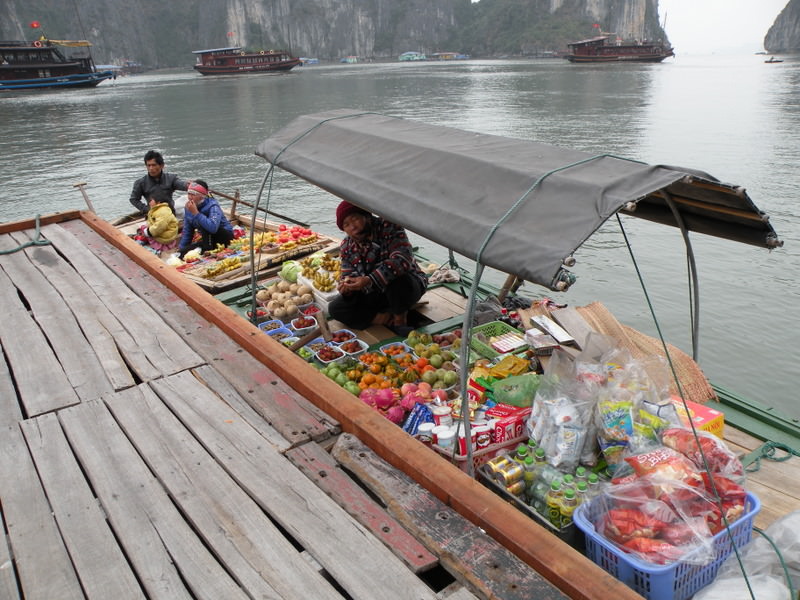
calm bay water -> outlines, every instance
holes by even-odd
[[[110,219],[130,211],[128,199],[133,180],[145,173],[142,160],[145,150],[155,147],[164,153],[168,170],[186,177],[206,179],[216,190],[240,190],[244,199],[255,200],[267,164],[253,154],[257,143],[298,115],[342,106],[495,134],[523,138],[598,153],[605,152],[653,163],[678,165],[703,170],[723,181],[745,187],[756,204],[769,215],[786,247],[772,252],[696,235],[692,237],[700,278],[700,364],[713,382],[800,419],[796,390],[800,380],[796,351],[800,327],[800,207],[797,200],[800,172],[800,60],[765,66],[762,56],[680,56],[664,64],[579,66],[558,60],[439,63],[397,63],[301,67],[286,75],[203,77],[189,71],[164,72],[121,78],[92,90],[3,94],[0,98],[0,153],[6,162],[0,177],[0,220],[9,221],[86,206],[73,184],[83,182],[99,216]],[[656,331],[619,227],[614,221],[597,233],[576,255],[578,281],[568,293],[555,295],[529,284],[522,289],[532,296],[547,295],[576,306],[600,299],[622,321],[650,334]],[[689,316],[683,243],[677,230],[626,217],[623,222],[665,338],[690,352]],[[306,221],[319,231],[337,234],[332,217],[336,199],[285,174],[279,175],[269,203],[273,210]],[[445,252],[415,238],[430,257],[441,262]],[[501,274],[489,274],[491,281],[502,282]]]

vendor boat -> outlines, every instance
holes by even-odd
[[[85,40],[53,40],[42,37],[34,41],[0,41],[0,90],[14,90],[56,88],[94,87],[100,83],[115,76],[113,70],[97,70],[90,52],[91,43]]]
[[[569,50],[565,58],[571,62],[578,63],[632,62],[660,62],[669,57],[674,56],[673,48],[661,42],[609,43],[610,35],[602,35],[568,44]]]
[[[250,73],[286,72],[301,64],[301,60],[290,55],[286,50],[265,50],[249,52],[237,46],[223,48],[192,51],[198,57],[194,69],[204,75],[210,75]]]

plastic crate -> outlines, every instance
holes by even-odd
[[[599,516],[597,512],[602,509],[600,503],[596,501],[580,505],[573,515],[574,522],[585,534],[586,556],[613,576],[649,600],[686,600],[714,580],[721,565],[732,552],[731,535],[738,548],[749,542],[752,536],[753,521],[760,508],[760,503],[755,495],[747,492],[744,515],[730,525],[730,534],[724,529],[713,537],[716,559],[704,565],[691,564],[679,561],[668,565],[656,565],[640,560],[633,555],[625,552],[596,532],[593,523]]]
[[[506,454],[522,441],[526,440],[527,436],[521,436],[501,443],[491,444],[485,448],[477,450],[472,453],[473,465],[476,473],[479,467],[498,455]],[[443,448],[434,444],[431,447],[444,457],[452,462],[464,472],[468,472],[467,455],[453,454],[453,448]]]
[[[495,358],[501,354],[489,345],[476,338],[479,333],[489,338],[509,333],[518,333],[521,338],[524,334],[510,325],[500,321],[493,321],[473,328],[470,343],[471,348],[486,358]],[[523,346],[513,349],[514,353],[527,346]]]

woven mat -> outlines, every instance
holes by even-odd
[[[634,358],[641,359],[655,355],[666,358],[661,341],[620,323],[602,303],[595,302],[585,306],[575,308],[578,312],[595,331],[615,338],[621,347],[627,349]],[[716,398],[714,391],[699,366],[690,356],[671,344],[666,345],[685,399],[700,403]],[[678,394],[677,387],[673,381],[671,388],[671,393]]]

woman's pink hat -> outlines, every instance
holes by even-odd
[[[187,191],[193,191],[199,193],[205,197],[208,195],[208,190],[200,184],[194,183],[190,183],[188,186]]]

